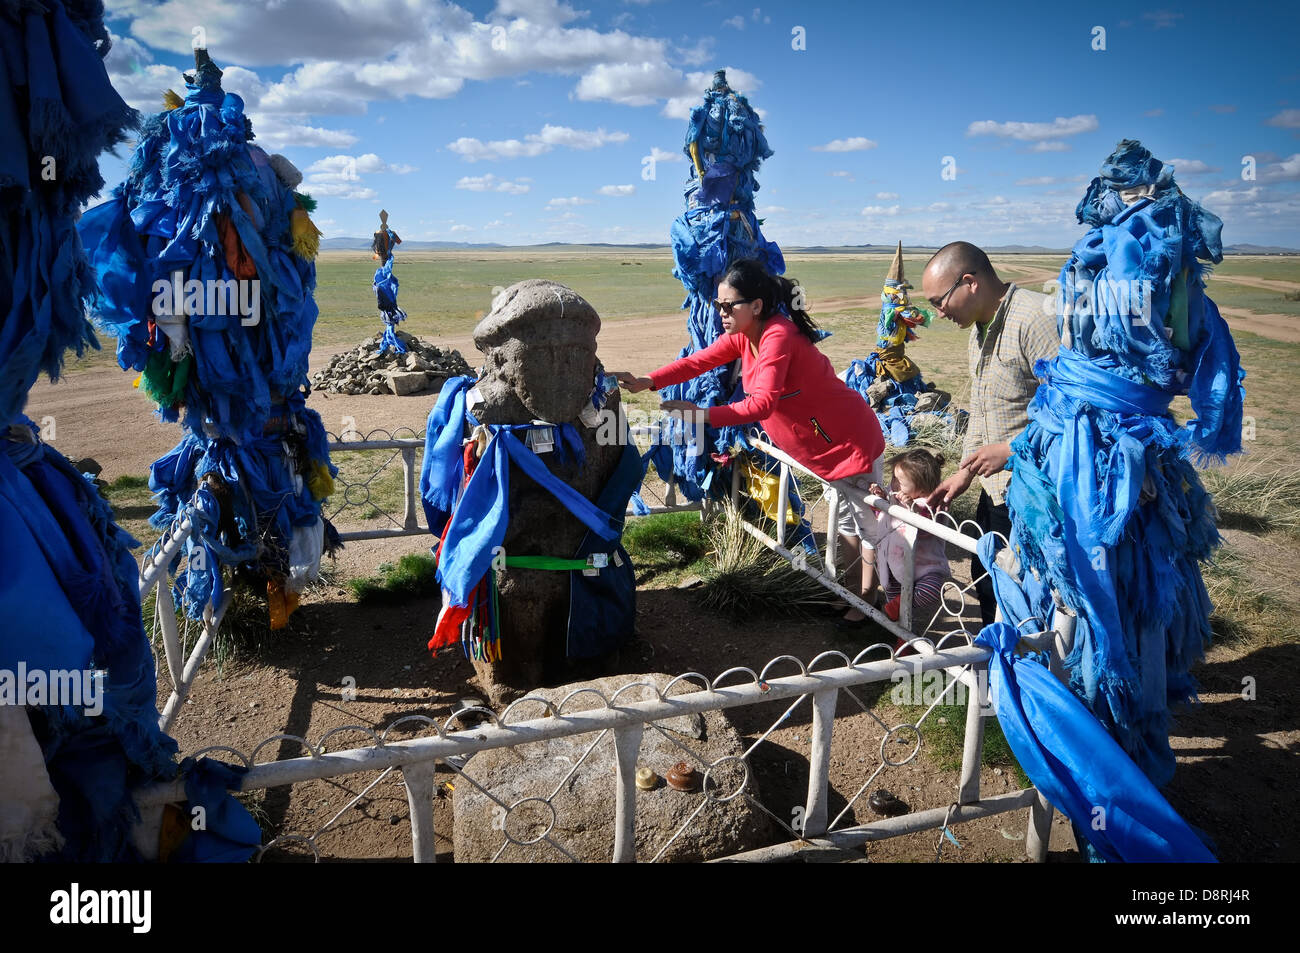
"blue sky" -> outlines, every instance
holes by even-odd
[[[118,89],[135,107],[154,112],[166,87],[180,90],[196,34],[225,71],[224,87],[245,97],[259,143],[292,159],[320,204],[316,219],[328,237],[369,235],[383,206],[402,238],[478,242],[666,242],[688,169],[681,151],[686,115],[719,66],[760,112],[775,155],[760,170],[757,203],[767,236],[782,244],[937,244],[960,238],[988,245],[1035,244],[1067,248],[1082,232],[1072,208],[1118,139],[1137,138],[1176,167],[1181,188],[1225,219],[1224,242],[1300,246],[1300,11],[1252,1],[1180,3],[1076,2],[1035,9],[1012,2],[770,3],[667,0],[433,2],[429,0],[107,0],[115,43],[106,65]],[[124,161],[107,157],[102,168],[110,185],[123,178]]]

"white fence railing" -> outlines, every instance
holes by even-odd
[[[571,711],[570,698],[593,693],[587,688],[555,704],[533,695],[519,700],[500,713],[474,708],[491,723],[453,734],[449,727],[470,712],[453,712],[441,725],[426,715],[401,716],[381,730],[357,724],[333,729],[316,741],[290,734],[273,734],[247,753],[218,743],[194,753],[229,752],[247,767],[240,790],[262,790],[318,779],[381,773],[326,823],[309,834],[278,834],[258,853],[299,842],[321,857],[320,843],[340,816],[394,771],[399,772],[407,794],[414,861],[434,861],[435,774],[439,766],[489,798],[503,811],[502,846],[526,844],[573,858],[556,829],[560,812],[553,795],[522,798],[508,804],[472,776],[472,758],[477,752],[572,736],[592,736],[582,761],[609,735],[615,745],[616,813],[608,855],[612,861],[658,860],[676,839],[690,836],[691,823],[708,808],[741,796],[773,820],[790,839],[730,859],[767,860],[787,858],[812,845],[840,849],[922,830],[942,830],[979,817],[1030,808],[1025,849],[1031,860],[1045,859],[1052,809],[1034,788],[982,797],[979,783],[985,721],[990,714],[985,673],[989,650],[976,646],[963,619],[973,582],[962,588],[951,582],[930,625],[934,630],[943,614],[954,617],[948,632],[914,638],[911,629],[912,559],[909,555],[899,622],[894,622],[840,583],[837,556],[835,490],[762,440],[756,445],[776,461],[781,490],[776,513],[786,513],[788,475],[800,472],[805,486],[820,486],[820,497],[803,501],[807,526],[825,528],[825,540],[815,559],[787,547],[787,523],[779,518],[772,533],[758,523],[746,521],[744,530],[911,646],[918,654],[902,659],[891,645],[875,644],[850,657],[839,651],[823,652],[806,664],[789,655],[778,656],[760,671],[732,667],[713,680],[695,672],[677,677],[663,690],[633,677],[595,709]],[[637,756],[645,729],[664,731],[662,723],[687,714],[787,701],[784,711],[742,752],[709,760],[676,740],[708,777],[726,767],[743,779],[723,796],[706,787],[696,811],[651,854],[636,856]],[[866,824],[855,824],[854,806],[891,769],[910,763],[921,750],[921,724],[961,684],[968,702],[960,774],[952,803]],[[229,592],[204,619],[191,654],[185,659],[164,570],[191,530],[184,521],[169,531],[141,570],[141,594],[157,588],[156,620],[173,689],[159,721],[165,729],[172,725],[231,599]],[[796,823],[764,803],[752,780],[751,760],[757,749],[805,703],[812,712],[807,744],[808,789]],[[882,731],[877,761],[863,770],[862,780],[835,816],[830,817],[832,758],[837,705],[846,696]],[[855,690],[874,683],[898,681],[934,671],[943,671],[943,687],[914,722],[887,726]],[[977,542],[949,517],[939,523],[873,497],[872,505],[969,553]],[[1055,671],[1073,636],[1072,619],[1061,612],[1024,637],[1024,649],[1049,652]],[[414,452],[424,441],[398,438],[331,445],[339,450],[399,451],[403,460],[408,520],[414,520]],[[541,835],[522,842],[508,832],[514,812],[545,802],[551,818]],[[185,799],[180,782],[149,788],[137,798],[142,809]],[[276,740],[300,743],[305,756],[257,763],[258,752]],[[366,746],[331,752],[326,743],[345,732],[358,732],[370,740]],[[390,733],[417,725],[428,736],[392,741]],[[907,739],[912,748],[905,758],[890,756],[890,743]],[[528,705],[545,712],[545,717],[515,720]],[[660,509],[687,509],[670,499]],[[411,535],[406,525],[385,535]],[[631,700],[649,688],[655,698]],[[731,494],[738,503],[742,490],[736,481]]]

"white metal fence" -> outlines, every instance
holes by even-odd
[[[732,668],[711,679],[700,673],[682,674],[663,690],[633,677],[594,709],[573,711],[576,693],[556,704],[531,695],[499,713],[475,709],[487,722],[472,730],[452,732],[451,725],[470,712],[451,713],[441,724],[427,715],[400,716],[381,730],[357,724],[333,729],[314,741],[291,734],[273,734],[246,753],[218,743],[193,754],[227,753],[249,768],[240,789],[251,792],[318,779],[381,773],[327,822],[308,833],[278,833],[263,851],[298,843],[320,858],[321,842],[339,817],[394,771],[400,773],[408,801],[413,857],[418,863],[434,861],[435,773],[439,766],[490,799],[502,811],[502,851],[510,844],[540,851],[536,859],[575,857],[556,829],[563,807],[555,795],[565,786],[507,803],[472,776],[475,753],[564,737],[592,738],[568,776],[609,736],[615,748],[616,812],[607,859],[619,862],[660,859],[676,839],[689,836],[701,813],[739,797],[770,818],[787,838],[766,848],[727,859],[768,860],[788,858],[813,845],[840,849],[923,830],[946,830],[965,821],[1029,807],[1026,852],[1034,860],[1044,860],[1052,809],[1033,788],[982,797],[980,770],[987,707],[986,649],[972,645],[973,633],[966,623],[972,587],[950,583],[924,637],[914,637],[911,630],[912,559],[909,551],[898,623],[891,620],[840,583],[846,567],[837,566],[836,498],[834,489],[768,444],[756,444],[775,461],[781,490],[776,513],[785,514],[790,474],[801,475],[804,529],[819,545],[791,550],[786,522],[747,517],[744,530],[911,646],[917,654],[901,659],[892,644],[874,644],[851,657],[840,651],[824,651],[807,663],[784,654],[760,669]],[[686,714],[761,705],[781,706],[781,713],[741,752],[710,760],[673,735],[672,740],[706,777],[699,805],[683,824],[651,851],[637,857],[635,769],[645,730],[667,733],[663,723]],[[949,804],[865,824],[854,823],[866,792],[919,755],[922,726],[938,705],[954,697],[959,685],[967,700],[962,762],[958,785]],[[159,721],[165,730],[173,723],[232,598],[227,590],[216,611],[205,614],[192,650],[185,658],[164,569],[191,531],[183,520],[169,531],[146,559],[140,577],[141,596],[156,588],[156,624],[173,690]],[[807,740],[808,790],[794,814],[765,804],[752,770],[755,753],[805,705],[812,715]],[[880,732],[879,748],[852,789],[836,791],[844,805],[831,816],[831,765],[837,706],[846,697]],[[390,454],[386,467],[401,457],[406,504],[401,525],[383,530],[343,531],[343,539],[369,539],[425,533],[417,518],[415,460],[420,437],[390,437],[333,444],[330,449]],[[913,678],[927,672],[943,672],[943,690],[929,698],[916,721],[887,726],[859,694],[867,685]],[[1024,634],[1024,649],[1048,652],[1056,671],[1073,635],[1072,619],[1061,613]],[[977,541],[943,513],[939,523],[874,497],[872,504],[968,553]],[[185,800],[180,782],[151,788],[138,797],[142,809]],[[303,756],[258,763],[259,752],[276,740],[301,744]],[[511,833],[511,820],[524,812],[548,818],[540,833],[524,838]],[[359,733],[369,740],[362,746],[334,752],[328,744],[342,733]],[[695,509],[668,496],[654,507],[657,511]],[[395,740],[416,726],[424,736]],[[743,495],[739,479],[731,489],[737,504]],[[725,790],[716,783],[724,773],[730,779]]]

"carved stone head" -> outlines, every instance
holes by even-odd
[[[572,289],[551,280],[529,279],[510,286],[495,299],[492,310],[474,330],[474,342],[486,358],[485,376],[478,385],[487,405],[482,416],[485,423],[522,423],[535,418],[555,423],[572,422],[581,412],[593,386],[600,319],[593,307]]]

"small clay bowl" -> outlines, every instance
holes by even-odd
[[[641,790],[651,790],[658,786],[660,779],[658,775],[651,769],[643,767],[637,769],[635,779],[636,787]]]
[[[678,762],[667,774],[666,778],[669,785],[676,790],[683,791],[694,791],[698,785],[698,776],[695,770],[686,762]]]

